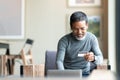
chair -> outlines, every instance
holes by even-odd
[[[33,44],[33,40],[29,39],[27,39],[26,42],[25,42],[23,47],[21,51],[20,52],[21,58],[23,62],[23,65],[20,66],[20,75],[23,76],[21,75],[26,74],[24,73],[23,72],[23,66],[27,66],[29,64],[33,64],[33,60],[32,55],[31,48]],[[28,72],[30,71],[25,72],[27,73]]]
[[[1,55],[0,58],[1,56],[1,61],[2,65],[1,68],[2,66],[1,74],[5,75],[10,74],[12,74],[13,73],[12,68],[12,66],[13,60],[8,59],[7,56],[8,55],[10,55],[9,46],[9,44],[5,43],[0,43],[0,48],[2,48],[6,49],[6,51],[5,55]]]
[[[5,76],[6,75],[10,75],[14,74],[14,68],[15,60],[16,58],[20,58],[21,59],[22,58],[24,66],[25,65],[34,63],[33,62],[32,56],[31,49],[33,42],[33,40],[29,39],[27,39],[24,45],[22,50],[21,50],[20,54],[16,55],[11,55],[9,49],[9,44],[5,43],[0,43],[0,48],[5,48],[6,49],[6,53],[7,54],[3,55],[0,56],[2,65],[1,66],[1,75]]]
[[[47,71],[50,70],[57,69],[56,64],[56,51],[46,51],[45,58],[45,76],[47,76]]]
[[[21,56],[23,61],[23,65],[33,64],[33,60],[32,56],[31,49],[32,46],[34,41],[30,39],[27,39],[24,45],[22,50],[21,51]]]
[[[23,48],[21,51],[21,54],[20,52],[23,61],[23,65],[20,66],[20,74],[21,76],[32,77],[43,77],[44,75],[44,64],[35,64],[33,63],[33,59],[31,49],[33,44],[33,40],[29,39],[27,39]]]
[[[6,55],[7,55],[11,54],[9,52],[9,44],[5,43],[0,43],[0,48],[5,48],[6,50]]]

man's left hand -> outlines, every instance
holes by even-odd
[[[94,53],[92,52],[88,52],[88,53],[84,55],[84,58],[88,61],[94,61],[95,60],[94,55]]]

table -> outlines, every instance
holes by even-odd
[[[100,70],[102,69],[96,69],[98,70],[93,70],[93,72],[91,74],[86,80],[116,80],[115,73],[110,70],[102,70],[104,69]]]

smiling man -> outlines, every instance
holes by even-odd
[[[99,47],[98,41],[95,35],[89,32],[87,32],[88,26],[89,28],[88,24],[88,20],[87,16],[84,12],[78,11],[76,12],[74,12],[70,17],[70,24],[72,32],[64,36],[59,40],[57,50],[57,56],[56,60],[57,68],[60,70],[70,69],[74,70],[79,69],[77,70],[81,69],[82,71],[82,75],[84,76],[88,76],[93,68],[95,68],[95,66],[101,64],[103,61],[103,56],[101,51]],[[94,67],[91,67],[91,63],[94,64]]]

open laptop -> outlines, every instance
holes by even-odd
[[[82,70],[48,70],[47,73],[47,77],[71,77],[82,78]]]

